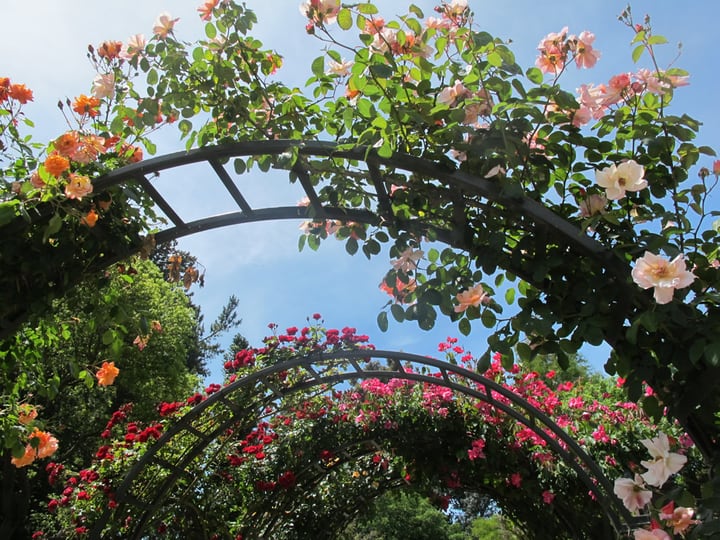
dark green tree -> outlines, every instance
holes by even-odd
[[[419,494],[402,490],[388,492],[371,503],[367,513],[360,514],[346,529],[341,536],[341,540],[366,540],[370,539],[395,540],[460,540],[465,538],[460,525],[451,523],[449,516],[435,506],[430,503],[428,499]]]

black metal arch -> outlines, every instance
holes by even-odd
[[[207,447],[233,425],[255,426],[259,419],[281,409],[283,398],[320,387],[326,390],[347,380],[375,378],[386,380],[401,379],[438,385],[487,403],[533,430],[581,479],[595,498],[618,535],[643,523],[643,518],[633,517],[613,493],[613,485],[589,455],[547,415],[522,398],[489,379],[453,364],[419,355],[389,351],[354,350],[317,353],[291,358],[243,377],[210,396],[169,427],[130,469],[115,492],[116,509],[107,508],[91,529],[91,538],[100,539],[116,515],[121,515],[126,506],[136,507],[138,517],[133,520],[133,530],[125,533],[123,537],[139,539],[155,513],[160,509],[181,476],[191,480],[201,474],[203,464],[196,461]],[[291,383],[280,383],[276,376],[282,372],[292,372]],[[363,364],[371,360],[380,364],[380,368],[363,369]]]
[[[403,154],[395,154],[389,158],[380,157],[370,148],[361,146],[345,147],[331,141],[267,140],[230,143],[174,153],[125,166],[96,179],[93,183],[96,192],[130,181],[138,182],[172,223],[156,234],[156,242],[160,243],[207,230],[244,223],[271,220],[307,218],[334,219],[372,224],[399,224],[391,209],[391,203],[382,167],[414,173],[458,189],[478,201],[483,200],[500,203],[520,219],[528,220],[526,227],[530,230],[535,227],[551,229],[566,246],[601,263],[605,267],[625,276],[628,268],[617,266],[618,261],[607,248],[533,199],[526,196],[505,193],[500,183],[439,165],[425,159]],[[297,152],[299,158],[291,169],[297,176],[310,202],[309,207],[286,206],[252,208],[224,166],[225,161],[236,157],[270,155],[277,156],[288,152]],[[211,216],[186,222],[154,186],[150,177],[163,171],[206,161],[216,174],[237,206],[236,211]],[[363,162],[367,165],[368,187],[374,189],[373,197],[377,202],[377,212],[363,209],[322,205],[311,179],[312,168],[304,159],[318,157]],[[456,246],[459,240],[450,228],[436,228],[439,240]],[[464,205],[471,204],[467,198],[458,197],[453,203],[455,216],[459,219],[464,213]]]

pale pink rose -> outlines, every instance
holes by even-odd
[[[651,491],[646,489],[641,477],[636,474],[634,480],[629,478],[619,478],[615,480],[613,490],[616,496],[622,500],[624,505],[630,512],[634,513],[643,508],[651,501],[653,495]]]
[[[697,278],[692,272],[687,270],[683,255],[679,255],[671,261],[662,257],[646,251],[642,258],[638,259],[631,273],[635,283],[645,290],[654,286],[654,297],[657,303],[662,304],[668,303],[672,300],[674,290],[689,286]]]
[[[311,20],[316,24],[331,24],[335,22],[337,18],[337,14],[340,10],[341,6],[340,0],[308,0],[299,6],[301,14]]]
[[[662,433],[657,437],[652,439],[640,440],[646,447],[653,458],[653,461],[641,461],[641,464],[649,470],[641,475],[646,482],[651,485],[657,487],[661,487],[671,475],[679,472],[687,461],[687,457],[683,455],[671,452],[669,449],[669,440],[666,434]],[[688,272],[693,279],[696,277]],[[684,270],[684,261],[682,261],[683,267]]]
[[[452,106],[456,104],[458,100],[462,99],[470,95],[470,91],[463,85],[461,81],[456,80],[453,85],[445,88],[438,94],[437,101],[448,106]]]
[[[645,173],[644,168],[633,160],[629,160],[617,165],[612,165],[596,172],[596,183],[600,186],[606,189],[606,195],[609,200],[618,200],[625,197],[626,191],[637,192],[647,187],[647,181],[643,178]]]
[[[419,260],[423,257],[424,253],[422,250],[413,250],[412,248],[408,247],[401,253],[399,257],[391,262],[391,264],[396,270],[400,270],[407,273],[408,272],[416,270],[418,265]]]
[[[673,527],[673,533],[676,535],[680,534],[684,536],[685,531],[692,525],[698,523],[698,520],[693,520],[694,513],[694,509],[680,506],[674,509],[672,515],[666,518],[668,522],[667,524]]]
[[[587,218],[595,215],[604,213],[607,203],[607,199],[604,195],[598,194],[591,194],[579,203],[580,212],[582,217]]]
[[[590,110],[594,119],[600,119],[605,113],[607,107],[603,104],[604,98],[607,93],[607,89],[605,85],[587,85],[583,84],[577,90],[581,107],[585,107]]]
[[[664,95],[671,86],[666,82],[661,80],[656,73],[652,72],[646,68],[642,68],[635,73],[635,78],[644,84],[647,91],[658,95]]]
[[[644,529],[637,529],[633,531],[634,540],[672,540],[672,537],[665,531],[661,529],[654,529],[650,530]]]
[[[172,33],[175,23],[180,20],[178,18],[172,19],[170,14],[166,12],[159,14],[157,19],[153,28],[153,34],[161,38],[166,38],[168,34]]]
[[[143,34],[136,34],[127,39],[127,43],[123,45],[120,53],[120,57],[129,60],[143,53],[147,44],[147,40]]]
[[[396,47],[398,43],[397,34],[397,30],[391,28],[383,27],[374,36],[373,42],[371,43],[370,47],[375,51],[383,53]]]
[[[582,106],[575,111],[572,117],[572,122],[571,122],[573,126],[579,128],[588,123],[592,119],[593,113],[589,108]]]
[[[354,64],[354,62],[343,59],[342,62],[338,62],[330,60],[327,74],[332,74],[340,76],[347,76],[350,74],[350,70]]]
[[[715,176],[720,176],[720,160],[715,160],[713,163],[712,172]]]
[[[445,13],[450,16],[459,16],[463,14],[468,8],[468,0],[452,0],[451,2],[445,5]]]
[[[618,103],[632,92],[631,79],[631,74],[627,73],[624,73],[613,76],[610,80],[608,84],[605,88],[605,93],[602,97],[601,103],[604,107]]]
[[[99,99],[108,98],[113,98],[115,94],[115,77],[113,73],[109,73],[105,74],[98,74],[93,81],[92,94]]]
[[[460,304],[454,307],[454,311],[457,313],[463,312],[472,306],[477,307],[482,304],[486,304],[490,302],[490,297],[484,290],[481,283],[467,289],[456,295],[456,299]]]
[[[596,63],[600,56],[600,52],[594,49],[592,45],[595,39],[595,34],[586,31],[584,31],[575,39],[575,61],[578,68],[592,68]]]
[[[440,18],[440,19],[433,17],[429,17],[425,22],[425,27],[429,29],[450,29],[452,25],[452,21],[447,18]]]

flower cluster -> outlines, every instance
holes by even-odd
[[[641,473],[635,473],[634,478],[619,478],[615,480],[614,491],[629,511],[634,513],[645,512],[652,517],[649,528],[634,530],[634,538],[638,540],[659,538],[669,540],[678,533],[684,537],[692,526],[698,524],[699,520],[693,519],[695,509],[676,505],[675,501],[671,500],[658,509],[650,507],[655,493],[648,487],[662,488],[669,479],[680,471],[687,462],[686,448],[681,449],[683,453],[672,452],[670,439],[667,434],[661,433],[656,437],[640,441],[647,449],[652,459],[639,462],[646,470]]]

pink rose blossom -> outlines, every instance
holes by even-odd
[[[653,495],[651,491],[646,489],[641,477],[636,474],[634,480],[629,478],[619,478],[615,480],[613,490],[616,496],[622,500],[624,505],[629,511],[634,513],[643,508],[651,501]]]
[[[113,73],[108,73],[106,74],[98,74],[93,81],[92,93],[95,97],[100,99],[107,98],[113,98],[115,94],[115,77]]]
[[[672,537],[665,531],[661,529],[656,529],[651,530],[643,529],[637,529],[633,532],[634,540],[672,540]]]
[[[173,30],[175,23],[180,20],[178,18],[172,19],[169,13],[165,12],[159,15],[157,19],[153,28],[153,34],[161,38],[166,38]]]
[[[575,61],[578,68],[592,68],[596,63],[600,56],[600,52],[594,49],[592,45],[595,39],[595,34],[585,31],[584,31],[576,38],[575,51]]]
[[[676,473],[683,467],[687,460],[686,456],[669,451],[669,440],[666,434],[662,433],[657,437],[652,439],[641,441],[647,448],[653,459],[652,461],[641,461],[641,464],[649,470],[641,475],[646,482],[652,486],[661,487],[671,475]]]
[[[644,167],[640,165],[633,160],[629,160],[617,165],[612,165],[596,172],[596,183],[600,186],[606,189],[606,195],[608,200],[618,200],[624,198],[626,191],[637,192],[647,187],[647,182],[643,177],[645,172]]]
[[[318,25],[333,24],[337,19],[337,15],[341,7],[340,0],[308,0],[299,6],[301,14],[311,20],[314,24]]]
[[[542,498],[544,503],[547,504],[551,504],[555,498],[555,494],[548,490],[544,490],[542,494]]]
[[[402,271],[406,273],[417,269],[418,261],[423,257],[424,253],[422,250],[414,250],[411,248],[407,248],[400,254],[398,258],[391,262],[394,269]]]
[[[660,256],[646,251],[642,258],[638,259],[631,273],[635,283],[644,289],[654,287],[654,297],[657,303],[662,304],[669,303],[673,297],[674,290],[689,286],[697,278],[692,272],[687,270],[683,255],[679,255],[670,261]]]
[[[123,45],[120,53],[120,57],[127,60],[130,60],[142,54],[147,44],[147,40],[143,34],[137,34],[129,37],[127,43]]]
[[[458,101],[470,95],[469,90],[460,81],[456,80],[453,85],[445,88],[438,94],[437,101],[440,103],[451,106],[455,105]]]
[[[481,283],[467,289],[456,295],[456,299],[460,304],[454,307],[454,311],[457,313],[463,312],[472,306],[477,308],[481,304],[486,304],[490,302],[490,297],[484,290]]]

